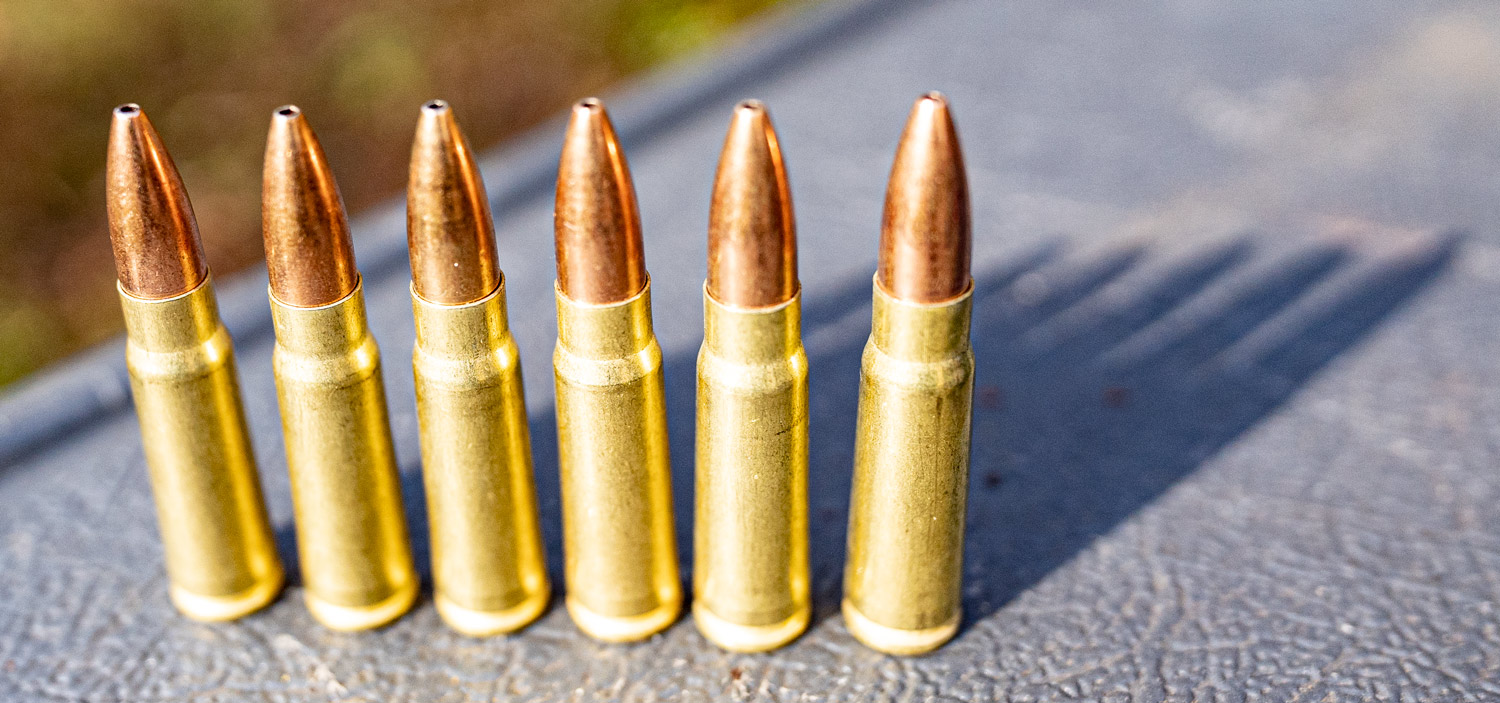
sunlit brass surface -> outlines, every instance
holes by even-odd
[[[231,339],[219,318],[211,281],[207,279],[181,296],[158,300],[138,299],[119,286],[127,331],[126,358],[163,541],[172,602],[189,618],[206,621],[232,620],[264,607],[280,593],[284,578],[264,504],[239,392]]]
[[[875,284],[872,335],[863,353],[843,608],[847,627],[856,638],[878,651],[909,656],[931,651],[954,636],[959,622],[974,360],[969,343],[971,288],[953,300],[940,303],[910,303],[898,299]]]
[[[417,337],[413,360],[431,538],[435,602],[440,615],[456,630],[476,637],[511,632],[527,625],[544,611],[550,595],[536,501],[528,426],[518,349],[508,329],[503,284],[479,301],[461,305],[431,304],[412,291]]]
[[[643,639],[669,626],[680,613],[682,596],[676,559],[661,350],[652,331],[649,281],[641,292],[619,303],[591,304],[572,301],[558,288],[556,295],[559,337],[554,357],[559,460],[562,494],[567,607],[576,624],[588,635],[610,642]]]
[[[316,619],[335,630],[360,630],[384,625],[410,609],[419,586],[410,551],[376,343],[368,328],[361,288],[357,279],[354,290],[342,300],[320,307],[292,306],[270,295],[276,339],[273,361],[296,518],[297,538],[307,605]]]
[[[807,627],[811,612],[807,522],[808,422],[807,360],[800,338],[800,296],[770,308],[740,308],[722,304],[705,291],[705,339],[698,361],[696,501],[693,614],[700,631],[715,644],[733,651],[752,652],[775,649],[798,637]]]

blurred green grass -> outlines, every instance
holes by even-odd
[[[706,46],[738,22],[784,0],[547,0],[400,2],[224,0],[0,0],[0,230],[0,386],[120,330],[103,202],[103,160],[110,108],[124,102],[140,102],[164,137],[191,195],[211,267],[221,276],[260,260],[259,180],[268,114],[283,103],[302,105],[320,136],[352,213],[402,191],[416,106],[438,96],[453,102],[471,143],[481,150],[629,74]]]

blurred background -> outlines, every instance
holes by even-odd
[[[812,0],[532,0],[428,2],[417,12],[409,2],[242,0],[0,0],[0,270],[0,386],[121,330],[103,199],[104,155],[110,109],[121,102],[140,102],[159,130],[188,187],[212,270],[220,277],[262,260],[259,188],[265,132],[272,109],[287,102],[303,106],[322,140],[351,214],[404,191],[409,145],[419,104],[437,96],[453,103],[471,144],[480,151],[632,73],[704,48],[731,28],[771,6]]]

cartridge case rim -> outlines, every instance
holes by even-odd
[[[320,598],[311,590],[306,591],[304,597],[307,608],[317,621],[330,629],[343,632],[352,632],[378,628],[391,623],[409,611],[415,603],[419,590],[419,579],[411,578],[400,584],[392,594],[385,599],[376,603],[362,606],[344,606]]]
[[[939,308],[952,305],[962,299],[970,296],[974,289],[974,282],[971,276],[964,287],[957,293],[950,297],[939,300],[928,301],[912,300],[900,297],[897,293],[890,290],[881,280],[877,273],[873,279],[874,288],[895,303],[916,308]]]
[[[355,273],[354,287],[342,297],[334,301],[322,305],[308,306],[297,305],[283,300],[276,295],[274,288],[268,284],[268,295],[274,304],[288,310],[302,312],[321,311],[331,309],[347,303],[357,295],[363,298],[362,274]]]
[[[554,280],[554,289],[559,297],[576,307],[601,310],[611,308],[625,307],[634,303],[643,297],[648,296],[650,288],[650,278],[647,274],[646,281],[639,290],[627,297],[616,301],[599,302],[579,300],[569,296],[563,289],[560,280]]]
[[[799,280],[794,280],[791,295],[784,300],[767,305],[755,306],[740,305],[725,301],[714,295],[706,280],[703,285],[704,295],[718,305],[731,311],[745,313],[774,313],[800,300],[802,289]]]
[[[137,296],[124,287],[123,282],[117,280],[117,290],[122,297],[127,298],[130,302],[145,305],[170,304],[193,295],[205,286],[211,284],[211,276],[206,276],[198,284],[180,293],[164,298],[148,298]]]
[[[470,609],[457,604],[438,591],[434,593],[434,603],[437,611],[447,625],[459,633],[472,637],[487,637],[517,633],[533,623],[546,611],[551,599],[550,587],[544,587],[528,596],[512,607],[499,611]]]
[[[841,609],[847,629],[858,641],[875,650],[898,656],[917,656],[931,653],[956,636],[961,620],[962,608],[957,609],[950,619],[934,627],[914,630],[889,627],[878,623],[861,613],[848,597],[842,601]]]
[[[570,595],[565,599],[566,608],[578,628],[591,637],[605,642],[620,643],[640,641],[655,635],[675,623],[680,615],[682,600],[679,590],[672,598],[665,600],[657,607],[644,613],[628,616],[614,616],[602,614],[592,610]]]
[[[219,622],[235,620],[260,610],[275,601],[285,586],[285,574],[278,560],[274,572],[241,592],[223,596],[214,596],[195,593],[174,584],[169,585],[169,597],[176,608],[190,619],[202,622]]]
[[[459,303],[446,303],[430,300],[420,295],[414,279],[409,285],[410,290],[413,300],[425,306],[447,310],[454,310],[473,307],[482,307],[488,303],[504,290],[505,284],[503,273],[498,273],[497,282],[494,288],[475,299]]]
[[[707,606],[695,601],[691,610],[695,624],[706,639],[723,649],[739,653],[756,653],[774,650],[791,643],[804,634],[810,623],[812,611],[810,601],[798,608],[786,619],[781,622],[765,625],[746,625],[730,621],[717,615]]]

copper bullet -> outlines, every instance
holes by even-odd
[[[197,287],[208,275],[195,218],[177,170],[155,130],[139,106],[129,103],[114,110],[108,146],[107,171],[107,204],[112,242],[119,282],[126,292],[138,298],[155,300],[174,297]]]
[[[877,279],[873,291],[872,334],[863,354],[842,611],[851,634],[878,651],[902,655],[923,654],[940,646],[957,632],[961,611],[963,543],[969,467],[974,358],[969,340],[972,298],[969,267],[971,240],[966,178],[954,127],[943,96],[932,92],[917,101],[897,151],[886,202]]]
[[[797,291],[795,228],[791,199],[780,147],[766,108],[756,100],[737,105],[723,148],[712,195],[708,241],[708,292],[719,302],[732,306],[752,308],[778,305],[790,300]]]
[[[947,102],[941,94],[934,92],[925,95],[915,103],[900,142],[890,176],[884,212],[877,279],[887,292],[904,302],[935,303],[953,299],[967,291],[970,279],[971,234],[967,182],[959,142]]]
[[[563,144],[556,190],[555,224],[558,279],[561,292],[574,302],[600,304],[623,301],[639,293],[645,285],[646,277],[639,215],[628,164],[602,102],[588,98],[574,106]]]
[[[704,295],[704,341],[698,360],[696,482],[693,615],[700,630],[713,643],[733,651],[754,652],[775,649],[798,637],[809,624],[811,610],[806,498],[808,466],[808,364],[800,333],[800,300],[796,269],[796,245],[790,193],[778,141],[765,107],[752,100],[736,107],[720,158],[710,211],[708,273]]]
[[[409,610],[419,590],[407,533],[377,344],[368,327],[360,278],[356,270],[344,208],[322,150],[299,109],[287,105],[274,113],[267,145],[264,170],[263,221],[270,281],[270,300],[276,340],[273,359],[307,607],[316,619],[334,630],[359,630],[382,626]]]
[[[108,148],[107,205],[126,329],[126,361],[163,544],[171,601],[189,618],[206,621],[232,620],[264,607],[281,591],[283,574],[263,500],[237,380],[232,342],[219,317],[212,282],[204,262],[192,209],[175,167],[141,108],[130,103],[114,110]]]
[[[494,291],[500,282],[493,227],[488,199],[470,147],[457,126],[451,109],[444,101],[431,101],[421,108],[410,164],[407,200],[409,248],[415,292],[426,301],[446,305],[458,305],[480,300]]]
[[[321,146],[299,108],[285,105],[274,113],[267,143],[263,174],[263,231],[271,290],[279,302],[296,307],[319,307],[344,299],[358,284],[349,229],[341,198]]]
[[[412,295],[416,338],[412,357],[431,544],[435,604],[441,617],[455,629],[474,637],[513,632],[534,620],[545,610],[550,594],[537,507],[519,350],[509,330],[503,277],[497,265],[493,227],[481,177],[449,106],[440,100],[422,107],[411,156],[408,195],[408,237],[413,276]]]
[[[555,221],[558,274],[556,297],[559,336],[554,356],[556,409],[568,609],[575,623],[590,636],[607,641],[637,641],[660,631],[677,619],[682,599],[676,557],[661,350],[652,328],[649,284],[643,261],[639,215],[626,161],[602,104],[587,99],[574,107],[560,160]]]

